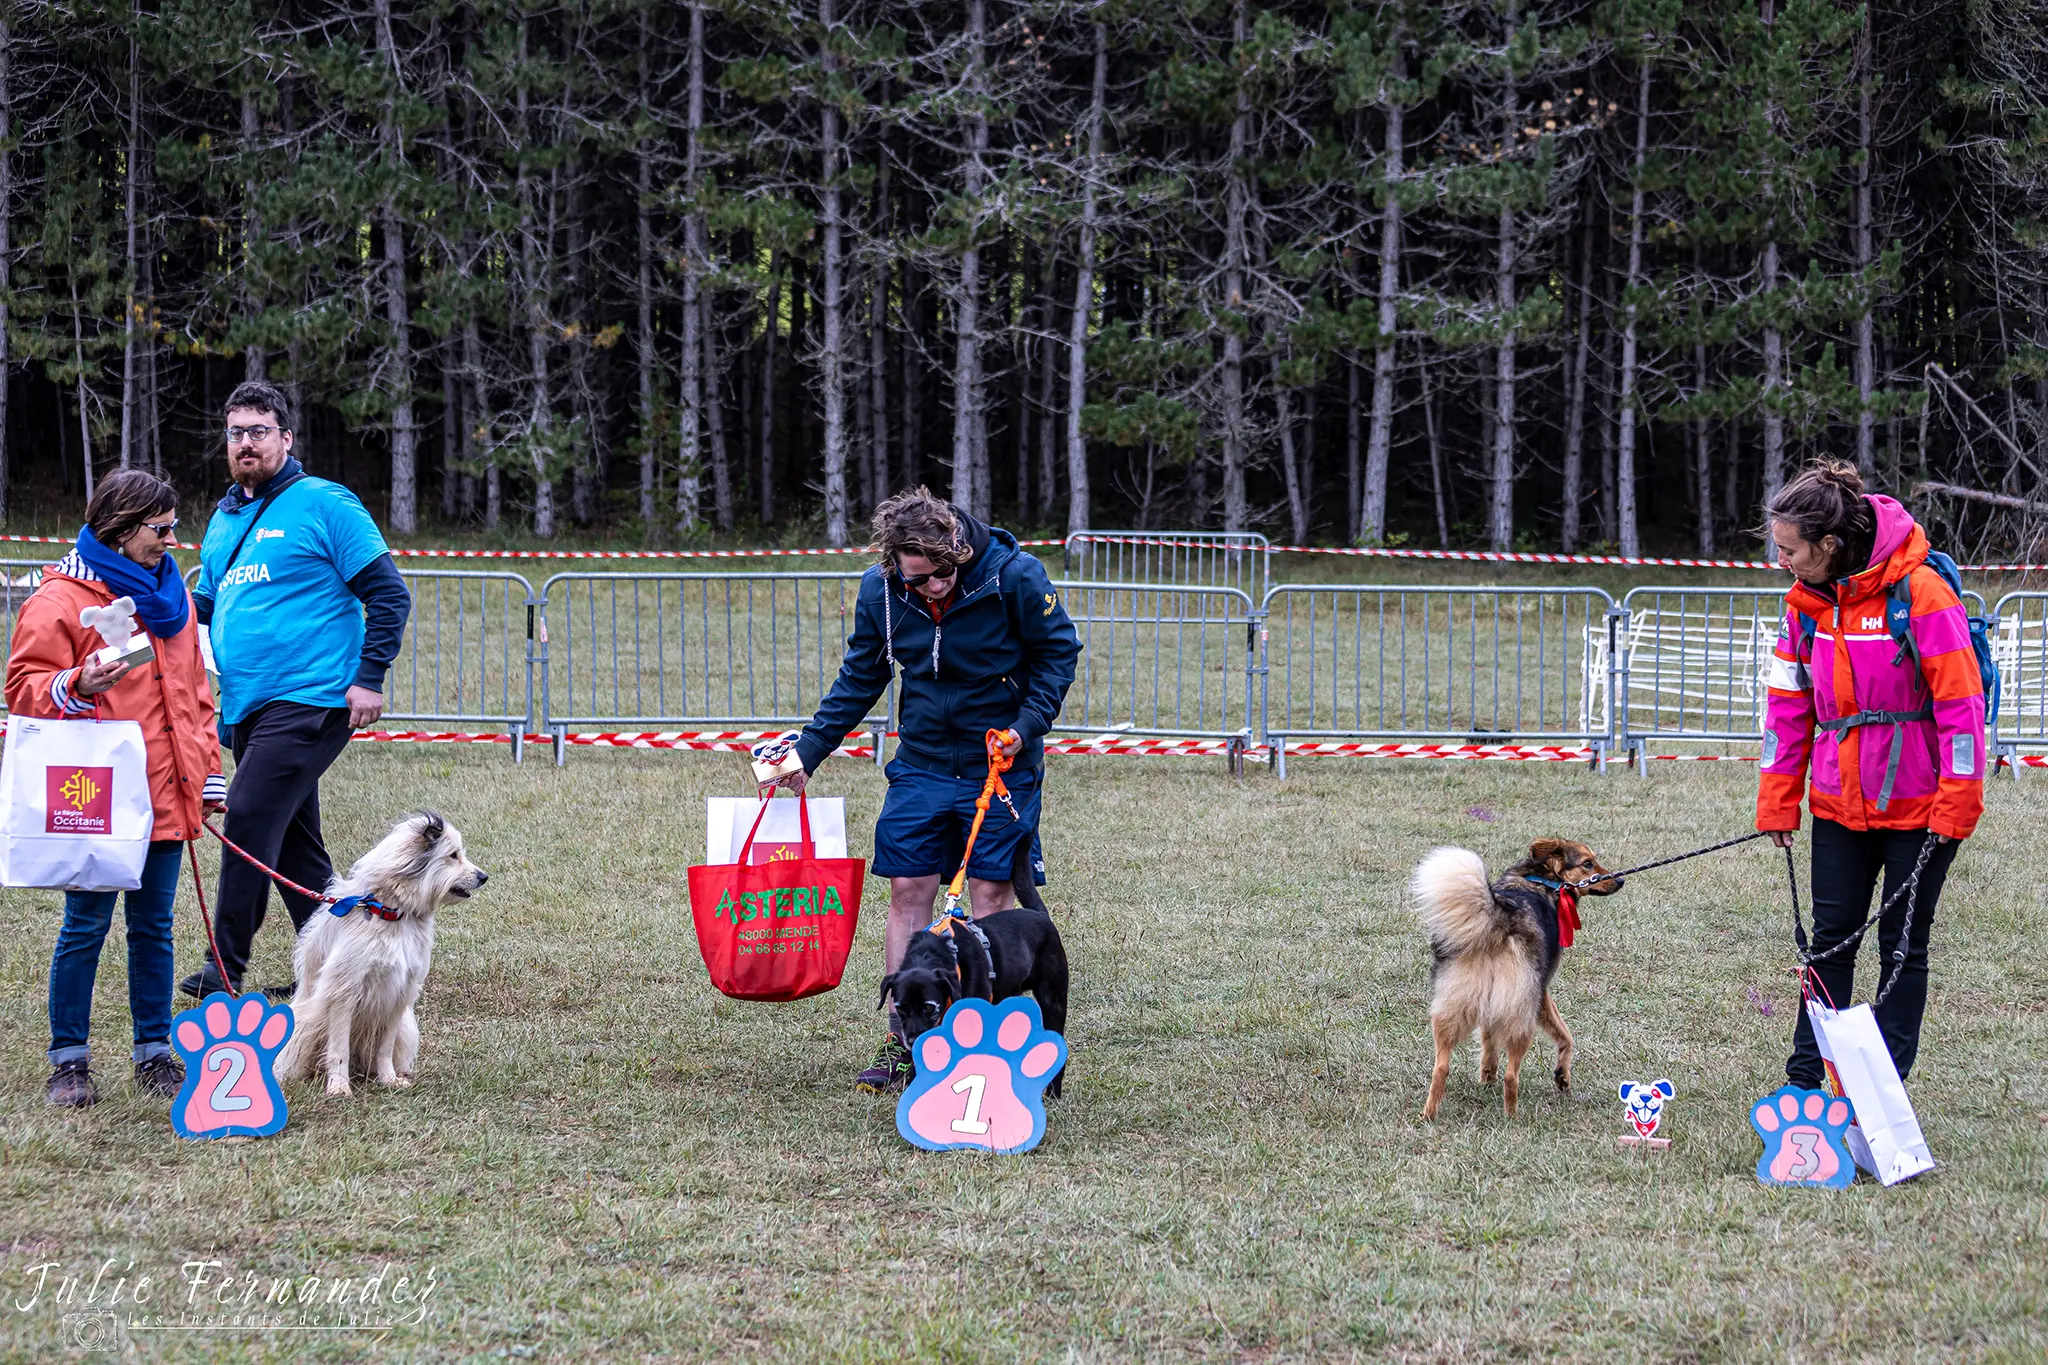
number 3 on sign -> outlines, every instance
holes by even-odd
[[[968,1074],[950,1088],[953,1094],[968,1094],[965,1111],[961,1117],[952,1121],[950,1127],[953,1132],[976,1135],[987,1134],[991,1125],[979,1117],[987,1077],[979,1074]]]

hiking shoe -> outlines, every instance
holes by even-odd
[[[55,1106],[84,1108],[96,1102],[97,1091],[86,1060],[62,1063],[54,1069],[47,1086],[48,1103]]]
[[[209,961],[203,969],[190,975],[179,982],[178,989],[180,993],[198,1000],[210,994],[223,991],[239,995],[239,981],[235,982],[232,990],[223,984],[218,967]]]
[[[175,1097],[185,1082],[185,1069],[183,1064],[174,1054],[165,1053],[134,1065],[134,1078],[137,1089],[143,1093],[168,1098]]]
[[[857,1076],[856,1089],[868,1093],[889,1093],[906,1085],[915,1076],[915,1068],[908,1046],[893,1033],[888,1036],[871,1063]]]
[[[294,980],[281,986],[271,986],[263,988],[264,995],[273,1002],[289,1002],[295,994],[297,982]]]

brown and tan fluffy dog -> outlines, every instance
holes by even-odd
[[[1505,1112],[1511,1119],[1516,1114],[1521,1064],[1539,1026],[1556,1042],[1559,1058],[1553,1075],[1560,1090],[1569,1093],[1573,1040],[1548,990],[1563,952],[1577,926],[1576,895],[1609,895],[1623,884],[1601,867],[1586,844],[1543,838],[1497,881],[1489,882],[1481,857],[1467,850],[1448,847],[1434,849],[1417,868],[1410,883],[1419,917],[1430,935],[1434,957],[1431,1020],[1435,1043],[1435,1064],[1423,1118],[1434,1119],[1443,1098],[1453,1050],[1477,1028],[1481,1036],[1481,1083],[1492,1084],[1500,1061]]]

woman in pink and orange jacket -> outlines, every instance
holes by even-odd
[[[1873,887],[1882,870],[1887,903],[1909,877],[1929,839],[1934,840],[1915,895],[1904,963],[1893,961],[1907,913],[1904,897],[1878,923],[1881,993],[1895,970],[1901,974],[1875,1016],[1902,1079],[1914,1063],[1927,993],[1929,936],[1939,895],[1960,842],[1973,832],[1983,809],[1985,699],[1967,617],[1958,595],[1928,563],[1929,539],[1904,508],[1890,497],[1867,494],[1854,466],[1831,461],[1806,470],[1774,496],[1766,511],[1780,564],[1795,576],[1770,668],[1756,827],[1787,848],[1799,827],[1802,786],[1814,820],[1810,881],[1816,954],[1844,942],[1870,914]],[[1821,1089],[1825,1070],[1805,1011],[1800,1010],[1786,1072],[1793,1085]],[[1837,1006],[1848,1005],[1857,950],[1851,946],[1813,967],[1818,985]],[[1906,583],[1907,646],[1894,638],[1886,616],[1898,583]]]

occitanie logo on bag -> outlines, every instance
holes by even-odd
[[[46,833],[111,834],[111,820],[113,769],[109,767],[52,767],[47,770]]]

